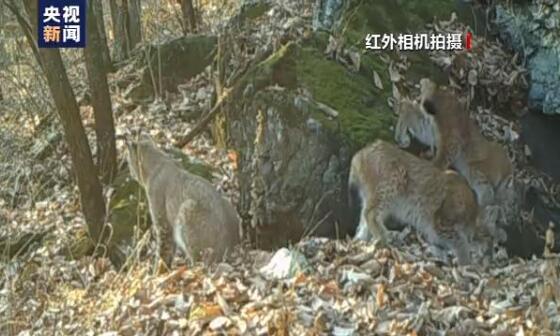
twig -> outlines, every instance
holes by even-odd
[[[218,100],[212,109],[202,117],[192,130],[176,144],[176,147],[181,148],[188,144],[204,130],[209,122],[221,111],[221,108],[228,97],[229,99],[230,93],[234,90],[230,89],[224,89],[222,96]]]
[[[223,88],[222,93],[218,100],[212,109],[202,117],[191,131],[184,137],[177,142],[176,147],[181,148],[189,143],[203,131],[211,120],[222,110],[221,108],[230,96],[239,90],[239,86],[243,81],[244,75],[248,72],[251,67],[249,66],[236,74],[232,80],[233,84],[228,88]],[[254,66],[268,57],[268,53],[266,52],[254,58],[256,59],[251,64]]]

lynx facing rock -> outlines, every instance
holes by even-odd
[[[173,160],[157,147],[149,137],[144,136],[136,143],[128,143],[128,163],[131,174],[146,190],[154,230],[160,254],[165,263],[170,266],[177,247],[192,261],[200,260],[201,254],[210,248],[207,261],[217,261],[234,248],[239,242],[239,220],[236,212],[232,205],[207,181],[184,170]]]
[[[465,177],[477,196],[478,204],[484,209],[486,221],[490,228],[494,228],[500,210],[506,210],[510,211],[515,198],[512,180],[513,170],[511,162],[501,144],[489,141],[481,134],[477,125],[470,117],[465,103],[461,102],[452,92],[438,88],[434,83],[427,79],[422,79],[420,83],[421,87],[421,104],[405,101],[400,103],[398,111],[399,117],[395,131],[395,140],[403,147],[408,147],[411,136],[428,146],[437,148],[434,163],[438,168],[445,169],[452,167]]]
[[[437,168],[430,162],[416,157],[392,144],[379,140],[356,153],[352,160],[349,181],[349,188],[351,195],[356,194],[360,197],[362,206],[359,226],[355,239],[367,240],[370,231],[375,239],[386,241],[385,219],[391,216],[414,227],[430,242],[437,247],[453,250],[460,264],[470,263],[470,254],[469,247],[473,238],[475,243],[489,244],[492,239],[484,226],[478,226],[478,208],[475,195],[463,177],[452,171],[443,171]]]

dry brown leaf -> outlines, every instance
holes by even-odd
[[[211,303],[205,303],[198,306],[192,310],[189,316],[189,320],[208,319],[217,317],[222,315],[223,311],[219,305]]]
[[[382,283],[377,286],[376,300],[376,304],[379,308],[383,308],[386,302],[385,285]]]

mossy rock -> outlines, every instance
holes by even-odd
[[[85,256],[90,255],[94,252],[95,246],[92,239],[91,240],[85,227],[81,230],[77,231],[72,234],[72,238],[70,239],[70,243],[67,249],[63,250],[64,255],[69,259],[75,259],[77,260]]]
[[[379,61],[370,63],[372,67],[376,68],[384,84],[384,91],[377,90],[373,84],[373,72],[369,78],[350,70],[340,64],[325,58],[321,49],[317,49],[313,45],[301,47],[297,63],[297,75],[300,80],[301,85],[307,88],[316,100],[334,109],[339,112],[339,119],[334,123],[326,119],[323,113],[317,113],[316,117],[332,128],[338,128],[345,140],[354,148],[358,148],[378,138],[387,139],[391,137],[390,127],[394,121],[393,115],[387,104],[387,99],[390,95],[390,89],[389,78]]]
[[[239,12],[236,16],[232,18],[231,22],[239,25],[245,23],[250,23],[250,21],[260,18],[271,8],[271,3],[267,1],[263,0],[254,0],[248,1],[246,0],[242,2]]]
[[[297,76],[301,84],[310,90],[315,99],[335,109],[340,113],[339,122],[340,131],[353,148],[357,149],[378,138],[385,139],[393,138],[389,127],[394,123],[394,117],[387,103],[387,99],[392,96],[392,87],[386,65],[375,54],[365,50],[365,37],[370,33],[391,33],[422,32],[426,24],[435,18],[449,18],[454,6],[452,1],[437,0],[421,1],[367,1],[353,0],[347,7],[339,26],[339,30],[333,34],[342,34],[347,47],[354,47],[361,51],[361,67],[358,72],[354,72],[337,63],[325,58],[323,51],[327,47],[328,33],[316,32],[314,36],[302,46],[297,59]],[[414,80],[429,77],[440,83],[444,82],[445,76],[437,66],[431,62],[427,54],[420,52],[412,52],[407,54],[411,63],[407,78]],[[377,89],[373,84],[373,71],[380,75],[384,90]],[[395,57],[394,53],[388,52],[390,56]]]
[[[350,69],[324,54],[329,38],[328,33],[317,31],[301,43],[290,42],[248,71],[236,89],[225,114],[226,120],[222,134],[227,134],[226,144],[239,153],[239,167],[240,201],[238,210],[242,218],[245,231],[255,244],[262,248],[272,248],[292,242],[302,233],[340,238],[352,233],[356,221],[347,205],[346,192],[350,158],[356,150],[377,139],[391,139],[395,118],[386,101],[393,95],[387,66],[377,55],[365,51],[364,40],[368,33],[376,33],[418,31],[436,15],[448,18],[452,11],[448,1],[435,1],[423,2],[352,1],[344,14],[340,30],[332,33],[337,38],[343,35],[346,48],[363,49],[360,69]],[[433,78],[441,75],[438,68],[430,65],[427,55],[411,53],[410,59],[418,63],[411,69],[418,78],[429,76]],[[260,150],[255,146],[255,135],[260,128],[265,130]],[[380,76],[384,89],[376,89],[373,78],[374,71]],[[300,95],[300,88],[306,89],[313,99]],[[259,150],[264,151],[257,165],[254,159]],[[263,185],[259,193],[253,186],[259,180]],[[335,111],[336,116],[326,112],[323,104]],[[259,125],[259,113],[264,113],[264,125]],[[279,86],[284,88],[278,91],[270,88]],[[261,222],[263,226],[255,226],[254,222]]]
[[[131,69],[135,72],[138,67],[143,67],[140,81],[132,85],[127,89],[126,96],[131,99],[136,101],[148,99],[152,98],[155,91],[153,85],[155,80],[156,85],[162,84],[162,91],[167,91],[176,92],[177,86],[182,83],[204,71],[207,66],[210,65],[214,58],[217,41],[217,37],[209,35],[190,35],[192,36],[181,37],[165,42],[159,45],[149,45],[139,51],[137,65]]]

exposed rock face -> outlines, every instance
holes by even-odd
[[[541,107],[544,114],[560,114],[560,81],[557,79],[560,78],[560,46],[555,48],[543,48],[536,52],[534,57],[529,60],[528,67],[531,72],[531,76],[532,84],[529,93],[530,102],[537,107]]]
[[[560,150],[556,147],[560,142],[560,116],[551,116],[534,113],[529,113],[521,119],[522,131],[522,140],[530,148],[530,153],[529,162],[536,168],[554,179],[558,183],[560,183]]]
[[[498,5],[496,9],[496,23],[502,39],[512,48],[526,57],[531,79],[531,85],[529,93],[529,101],[530,105],[546,114],[560,114],[560,83],[558,79],[560,75],[560,2],[540,0],[512,6]]]
[[[240,189],[239,213],[244,220],[244,234],[260,247],[270,248],[297,241],[306,235],[342,237],[351,231],[346,204],[346,183],[350,154],[349,146],[344,143],[342,133],[335,128],[327,127],[328,122],[337,123],[334,116],[324,115],[312,100],[297,93],[295,86],[297,82],[296,61],[299,48],[291,42],[253,69],[245,78],[240,88],[239,96],[228,108],[226,127],[227,145],[239,152],[238,172]]]
[[[557,252],[560,245],[560,209],[559,201],[560,197],[558,188],[551,196],[549,192],[543,192],[543,188],[553,190],[553,184],[559,185],[560,181],[560,152],[554,144],[560,143],[560,116],[556,115],[544,115],[540,113],[533,112],[528,114],[521,119],[522,131],[522,140],[529,149],[530,155],[527,161],[535,168],[551,177],[551,181],[545,181],[539,188],[531,187],[528,189],[524,206],[525,210],[533,213],[533,221],[541,233],[545,231],[548,227],[548,223],[552,221],[557,224],[555,229],[556,233],[556,240]]]
[[[269,247],[288,242],[296,242],[306,234],[335,237],[337,233],[342,236],[350,232],[345,194],[349,154],[349,148],[342,143],[340,135],[326,128],[312,116],[312,111],[298,108],[298,97],[292,93],[279,93],[274,90],[265,89],[257,93],[252,101],[237,113],[231,115],[230,134],[235,148],[246,148],[240,158],[241,162],[239,176],[241,191],[240,211],[245,218],[249,215],[255,242],[259,245]],[[255,143],[254,135],[261,130],[262,138]]]
[[[341,15],[341,11],[344,1],[342,0],[316,0],[314,6],[313,26],[314,30],[322,29],[326,30],[330,30]]]
[[[523,208],[533,214],[534,228],[543,235],[550,221],[556,223],[557,246],[560,237],[559,233],[560,209],[558,191],[554,192],[554,184],[560,183],[560,153],[553,144],[560,142],[560,18],[560,2],[549,0],[536,0],[496,6],[496,24],[500,37],[506,44],[525,58],[530,77],[530,86],[528,94],[528,100],[531,111],[521,119],[523,143],[530,149],[529,163],[535,168],[551,177],[551,179],[528,188]],[[524,248],[538,254],[544,242],[539,236],[539,241],[531,244],[536,246],[527,246],[527,238],[513,243],[515,248],[520,250]],[[531,237],[535,235],[530,232],[522,232],[520,237]]]
[[[360,69],[353,69],[325,55],[329,37],[323,30],[331,28],[346,8],[352,14],[344,31],[347,49],[360,48],[367,33],[403,32],[421,28],[436,15],[448,18],[452,11],[447,1],[429,1],[412,1],[401,4],[382,1],[363,2],[351,1],[343,6],[343,1],[317,1],[315,19],[316,32],[299,43],[287,43],[268,58],[250,69],[224,109],[224,120],[215,123],[214,137],[229,148],[237,151],[240,198],[238,209],[243,220],[244,232],[260,248],[271,248],[297,241],[304,235],[325,236],[343,238],[354,233],[359,212],[347,207],[347,178],[351,155],[366,144],[377,139],[391,139],[394,116],[386,100],[392,96],[392,85],[384,63],[373,53],[361,53]],[[429,62],[427,55],[410,55],[412,63],[423,64],[410,70],[419,78],[439,73],[437,66],[423,63]],[[372,75],[375,70],[383,84],[381,89],[374,86]]]

